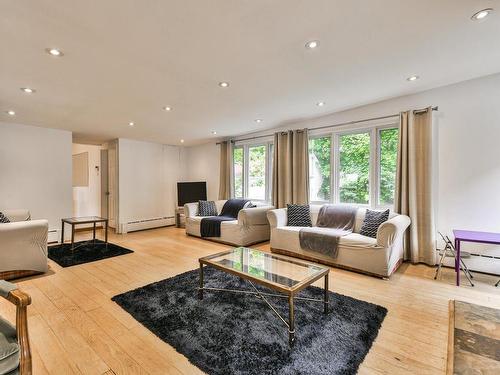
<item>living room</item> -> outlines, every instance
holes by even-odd
[[[500,172],[498,168],[500,127],[500,55],[495,45],[500,34],[499,1],[344,2],[340,1],[171,1],[143,3],[130,0],[64,4],[53,0],[40,2],[22,1],[0,4],[4,50],[0,72],[0,297],[0,354],[0,374],[117,374],[121,373],[296,374],[462,374],[499,372],[500,280]]]

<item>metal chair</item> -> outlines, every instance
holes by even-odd
[[[442,233],[438,231],[439,234],[444,241],[445,245],[443,249],[436,249],[439,253],[440,258],[438,266],[435,275],[434,279],[437,279],[441,270],[445,257],[453,257],[457,261],[457,255],[455,247],[453,243],[448,236],[443,235]],[[467,257],[471,255],[465,252],[461,252],[460,263],[460,268],[463,272],[469,282],[470,282],[471,286],[474,286],[473,281],[472,283],[473,275],[472,274],[463,260],[462,257]],[[496,285],[500,284],[500,279],[499,281]]]

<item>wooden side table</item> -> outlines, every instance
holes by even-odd
[[[95,216],[89,217],[79,217],[65,218],[61,219],[62,224],[61,235],[61,245],[64,244],[64,231],[65,223],[71,225],[71,251],[75,250],[74,249],[74,242],[75,226],[82,224],[93,224],[93,243],[95,246],[96,232],[96,223],[105,223],[105,243],[107,247],[108,241],[108,220],[109,219]]]
[[[177,207],[175,211],[175,219],[176,227],[179,228],[185,228],[185,216],[184,207]]]

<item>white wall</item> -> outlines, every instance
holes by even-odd
[[[155,143],[138,141],[120,138],[118,142],[119,164],[119,222],[123,223],[133,220],[139,220],[160,217],[174,217],[177,201],[176,183],[185,179],[186,164],[183,147],[172,146]]]
[[[439,111],[434,114],[435,123],[437,128],[438,173],[436,190],[437,206],[437,226],[439,230],[450,233],[452,229],[464,229],[500,232],[500,73],[412,95],[397,98],[317,118],[290,123],[285,126],[255,134],[269,134],[279,129],[309,128],[393,114],[405,110],[439,105]],[[189,148],[189,169],[195,171],[197,179],[210,179],[215,184],[218,179],[213,168],[206,167],[219,163],[214,144]]]
[[[219,185],[219,168],[220,170],[219,151],[220,147],[214,143],[211,143],[202,145],[186,148],[186,158],[187,168],[186,181],[207,181],[207,199],[212,200],[218,199]]]
[[[100,153],[102,146],[81,144],[72,144],[72,155],[88,152],[88,167],[89,185],[85,186],[73,187],[73,216],[101,216],[101,168]],[[97,171],[96,167],[100,168]]]
[[[25,208],[30,210],[33,219],[45,218],[49,220],[49,229],[55,229],[60,230],[61,218],[72,217],[72,133],[68,131],[4,123],[0,123],[0,210],[5,209]]]

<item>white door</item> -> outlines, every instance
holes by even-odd
[[[108,152],[108,200],[109,226],[116,229],[116,183],[117,179],[116,156],[116,149],[109,149]]]

